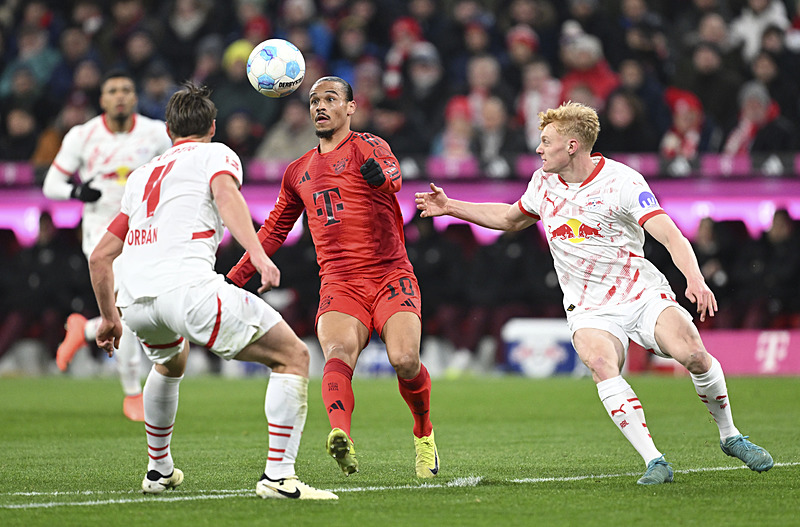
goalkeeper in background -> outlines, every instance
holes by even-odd
[[[322,381],[322,395],[332,429],[326,443],[328,452],[346,475],[359,471],[350,429],[354,400],[351,379],[359,356],[375,330],[385,343],[388,357],[397,374],[400,393],[411,411],[414,420],[413,431],[416,454],[416,476],[430,479],[439,472],[439,460],[429,415],[431,382],[427,369],[420,361],[421,299],[418,284],[405,249],[402,217],[395,194],[401,187],[400,165],[385,140],[371,134],[351,131],[350,122],[356,108],[351,85],[339,77],[322,77],[313,84],[310,93],[310,112],[320,143],[291,164],[285,172],[277,204],[259,231],[259,237],[267,254],[272,255],[280,246],[303,211],[307,210],[308,223],[320,267],[320,305],[317,313],[316,332],[326,360]],[[227,275],[236,285],[243,286],[255,271],[247,253]]]
[[[54,200],[77,199],[84,203],[81,226],[83,251],[87,259],[120,209],[120,203],[129,173],[172,146],[164,123],[135,113],[137,98],[134,80],[128,73],[121,70],[112,70],[105,75],[101,85],[100,105],[103,110],[102,114],[72,128],[65,137],[53,163],[48,170],[43,186],[44,196]],[[116,359],[124,394],[123,412],[130,420],[143,421],[141,382],[139,376],[140,346],[130,329],[123,325],[123,335]],[[81,313],[73,313],[67,318],[65,339],[58,348],[56,360],[60,370],[65,371],[76,352],[90,342],[94,342],[100,317],[87,320]],[[78,174],[78,182],[74,183],[71,176]]]

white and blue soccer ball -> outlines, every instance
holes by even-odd
[[[282,39],[273,38],[258,44],[251,53],[247,62],[247,76],[254,89],[267,97],[276,98],[287,96],[296,90],[303,81],[305,73],[305,60],[300,50],[292,43]]]

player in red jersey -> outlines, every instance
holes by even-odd
[[[321,143],[286,168],[277,204],[258,233],[266,253],[271,256],[280,246],[303,211],[307,211],[309,229],[316,249],[321,278],[320,301],[316,323],[317,335],[326,360],[322,382],[322,395],[332,429],[327,440],[327,449],[346,475],[359,471],[350,429],[354,400],[351,379],[359,356],[375,329],[385,343],[389,360],[397,373],[400,393],[413,413],[417,477],[432,478],[439,472],[439,462],[432,425],[429,418],[431,382],[428,372],[420,360],[421,318],[421,299],[418,284],[405,250],[402,215],[395,194],[401,187],[400,165],[385,140],[371,134],[351,131],[350,120],[356,109],[351,86],[341,78],[328,76],[316,81],[310,90],[310,113]],[[255,271],[247,252],[227,276],[238,285],[244,285]]]

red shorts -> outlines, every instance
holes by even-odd
[[[371,335],[373,328],[380,335],[387,320],[396,312],[412,312],[421,318],[421,298],[417,280],[413,273],[402,269],[397,269],[378,279],[362,278],[335,281],[323,281],[320,288],[320,303],[316,317],[315,326],[321,315],[330,311],[340,312],[355,317],[366,326]]]

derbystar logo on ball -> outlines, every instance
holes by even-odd
[[[269,39],[255,46],[247,60],[247,77],[254,89],[267,97],[276,98],[287,96],[297,89],[304,79],[305,71],[305,60],[299,49],[292,43],[282,39]]]

